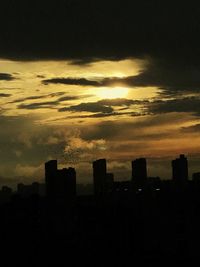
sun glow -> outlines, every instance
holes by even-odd
[[[116,87],[112,88],[104,88],[100,89],[100,88],[96,91],[96,95],[101,98],[106,99],[108,99],[123,98],[127,97],[129,90],[128,88],[122,87]]]

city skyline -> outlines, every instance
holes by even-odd
[[[43,166],[44,172],[44,177],[41,179],[32,181],[33,187],[36,184],[47,184],[48,182],[47,173],[49,173],[50,177],[57,179],[61,181],[62,177],[67,177],[70,172],[75,172],[76,185],[83,186],[94,185],[94,192],[96,191],[95,186],[95,180],[98,186],[102,187],[100,191],[105,189],[108,181],[108,186],[115,182],[124,182],[133,181],[138,186],[142,186],[147,183],[151,179],[159,179],[164,181],[171,180],[177,182],[193,180],[194,181],[199,179],[200,175],[200,164],[198,169],[197,167],[194,172],[191,171],[190,166],[190,162],[188,162],[188,158],[184,154],[180,154],[178,158],[169,160],[170,170],[169,169],[170,175],[166,179],[160,176],[155,172],[153,176],[149,170],[148,159],[144,158],[136,158],[129,162],[130,164],[129,175],[125,176],[123,173],[120,179],[116,174],[114,169],[111,173],[109,166],[109,161],[104,158],[96,160],[90,163],[91,175],[89,178],[88,183],[82,183],[77,174],[79,170],[69,165],[59,165],[56,159],[47,161]],[[31,185],[31,181],[20,181],[11,186],[11,188],[15,188],[22,185],[22,187]],[[4,182],[1,186],[3,188],[9,186],[9,183]],[[62,183],[61,190],[63,190],[66,186],[64,179]],[[53,184],[53,189],[57,187],[56,180]]]
[[[88,266],[100,267],[125,266],[149,266],[178,265],[188,262],[190,266],[199,261],[200,219],[200,8],[198,1],[120,0],[60,0],[56,1],[14,0],[1,0],[0,9],[0,210],[0,236],[1,262],[13,266]]]
[[[128,162],[133,158],[148,157],[151,175],[169,176],[168,159],[181,153],[189,155],[192,173],[196,171],[200,160],[200,117],[200,81],[199,77],[200,67],[198,56],[200,51],[199,32],[199,7],[188,3],[161,3],[155,0],[149,1],[118,1],[62,0],[59,4],[55,2],[47,5],[30,0],[28,5],[25,0],[18,2],[3,0],[0,21],[2,28],[0,36],[0,156],[0,184],[7,180],[11,184],[13,180],[25,182],[43,178],[43,162],[57,158],[61,164],[71,164],[79,170],[79,177],[84,184],[90,175],[90,162],[105,155],[110,161],[110,171],[118,170],[116,175],[121,176],[120,169],[128,176],[130,166]]]
[[[135,263],[163,263],[163,260],[175,263],[182,263],[183,261],[196,262],[199,254],[199,242],[200,172],[194,173],[192,182],[188,180],[188,164],[186,156],[182,154],[171,161],[173,179],[162,181],[157,177],[149,177],[147,171],[147,162],[145,158],[137,158],[132,161],[132,178],[128,181],[115,181],[112,173],[108,172],[106,159],[99,159],[93,162],[92,166],[93,172],[94,190],[85,194],[77,194],[76,171],[72,168],[58,168],[57,160],[50,160],[44,164],[46,193],[42,192],[41,184],[35,183],[28,185],[18,184],[17,191],[13,191],[5,185],[0,191],[0,212],[2,216],[0,223],[4,230],[1,234],[2,241],[3,259],[7,257],[7,243],[13,254],[12,260],[27,264],[26,257],[32,263],[44,262],[45,266],[49,266],[53,263],[72,263],[77,266],[84,262],[92,259],[93,264],[98,259],[96,266],[104,266],[108,262],[128,266]],[[104,252],[98,260],[99,251]],[[89,252],[89,258],[85,260]]]

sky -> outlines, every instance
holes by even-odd
[[[44,181],[44,162],[53,159],[58,159],[59,167],[74,166],[77,171],[77,179],[79,183],[91,183],[92,172],[91,162],[99,158],[107,158],[109,171],[114,173],[117,180],[129,179],[131,175],[131,160],[140,157],[147,157],[149,176],[160,176],[164,179],[171,178],[171,160],[183,153],[188,156],[191,176],[193,172],[200,171],[200,119],[200,63],[199,59],[200,49],[199,35],[200,29],[199,8],[193,1],[176,3],[162,1],[90,1],[70,0],[53,1],[46,4],[33,1],[2,1],[0,20],[1,26],[0,40],[0,185],[7,184],[11,186],[19,182],[29,183],[33,181]]]

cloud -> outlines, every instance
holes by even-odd
[[[179,130],[179,128],[186,122],[191,121],[191,116],[187,115],[183,116],[182,114],[170,113],[164,114],[148,115],[132,118],[134,119],[129,119],[121,120],[121,119],[113,121],[114,120],[100,121],[96,122],[89,127],[82,130],[82,138],[88,140],[93,139],[93,140],[101,138],[108,140],[116,140],[121,141],[118,143],[122,143],[128,140],[136,141],[142,140],[146,137],[150,141],[155,138],[158,138],[164,134],[174,133],[173,127],[175,127],[175,131]]]
[[[45,98],[52,97],[60,96],[66,94],[63,92],[55,92],[57,93],[53,93],[45,95],[38,95],[30,96],[22,98],[16,99],[13,101],[9,103],[16,103],[23,102],[29,100],[34,100],[41,99]]]
[[[47,5],[43,3],[37,4],[32,0],[27,4],[25,0],[10,5],[9,1],[2,1],[2,8],[3,12],[0,19],[0,22],[3,27],[1,33],[3,37],[0,46],[0,57],[24,60],[51,59],[64,59],[69,58],[87,62],[89,58],[117,58],[135,56],[139,56],[149,54],[159,55],[160,54],[180,56],[187,58],[189,53],[194,59],[194,55],[198,55],[199,49],[199,8],[197,4],[182,3],[180,13],[180,4],[168,1],[163,4],[157,1],[148,1],[142,0],[133,2],[129,0],[125,0],[124,2],[111,0],[109,2],[104,0],[92,2],[87,0],[83,2],[82,0],[72,1],[62,1],[58,6],[53,3]],[[19,19],[23,15],[23,20]]]
[[[45,102],[32,103],[28,104],[22,104],[18,105],[18,108],[21,109],[26,109],[31,110],[35,109],[48,108],[52,108],[60,103],[57,101],[47,101]]]
[[[71,137],[70,139],[69,137],[68,143],[65,148],[65,152],[67,152],[71,149],[80,150],[92,150],[96,149],[105,150],[105,144],[106,144],[105,140],[102,139],[96,140],[87,141],[82,139],[79,137]]]
[[[195,133],[199,134],[200,130],[200,124],[198,123],[199,124],[190,125],[192,126],[182,127],[182,131],[188,133]]]
[[[74,78],[70,77],[66,78],[54,78],[43,80],[42,83],[47,85],[48,84],[56,84],[75,85],[83,86],[102,87],[112,87],[116,85],[118,86],[122,85],[126,85],[131,86],[138,85],[137,82],[134,82],[135,76],[127,76],[129,77],[121,78],[117,77],[103,78],[98,78],[98,79],[94,77],[89,79],[83,78]]]
[[[0,73],[0,80],[9,81],[11,81],[15,79],[14,76],[10,75],[12,74],[6,73]]]
[[[43,75],[36,75],[37,79],[38,78],[44,79],[46,77]]]
[[[2,25],[6,24],[1,33],[3,37],[0,46],[0,57],[17,60],[66,59],[70,60],[71,64],[82,65],[97,62],[103,59],[112,60],[118,60],[126,58],[141,58],[149,61],[149,65],[139,75],[127,77],[120,79],[116,77],[101,80],[97,79],[65,77],[43,78],[43,75],[38,74],[44,83],[90,86],[112,86],[116,83],[126,84],[131,87],[138,86],[153,86],[161,88],[168,94],[184,92],[199,92],[200,76],[199,77],[200,67],[198,56],[200,52],[200,41],[199,37],[200,31],[200,19],[199,14],[200,8],[194,4],[181,4],[181,13],[179,4],[168,2],[162,5],[156,1],[147,1],[143,0],[134,2],[134,8],[132,8],[132,1],[118,2],[112,0],[107,3],[105,1],[85,2],[78,0],[73,3],[69,1],[64,1],[55,7],[52,3],[47,6],[43,4],[37,5],[31,0],[29,6],[22,0],[22,4],[12,4],[12,7],[3,0],[2,5],[3,14],[0,19]],[[9,74],[3,74],[3,78],[9,80],[14,78]],[[18,18],[23,14],[23,22]],[[37,15],[37,21],[33,18]],[[50,21],[52,17],[56,18]]]
[[[141,101],[129,99],[121,98],[117,98],[115,99],[105,99],[98,101],[99,104],[113,106],[129,106],[135,104],[141,104]]]
[[[112,107],[100,104],[101,103],[95,102],[90,102],[86,103],[83,103],[76,105],[64,108],[60,108],[59,111],[62,112],[66,111],[81,112],[85,111],[86,112],[90,112],[94,113],[98,112],[105,113],[105,114],[110,113],[114,111]]]
[[[177,149],[183,149],[180,139],[186,135],[178,131],[192,117],[188,115],[169,113],[163,114],[123,120],[119,119],[106,121],[97,120],[90,123],[88,128],[88,123],[79,125],[75,124],[72,126],[71,122],[67,120],[65,124],[55,124],[53,125],[47,124],[42,128],[39,117],[27,116],[0,116],[0,123],[1,125],[0,138],[5,141],[1,144],[0,153],[1,158],[0,167],[0,175],[14,176],[22,174],[27,177],[37,177],[42,178],[44,168],[43,163],[48,160],[54,158],[59,158],[59,163],[75,165],[80,174],[81,179],[84,179],[84,175],[89,170],[79,169],[79,163],[92,161],[93,159],[106,156],[111,159],[116,160],[127,160],[130,164],[130,158],[142,155],[148,155],[152,154],[159,155],[166,152],[171,153]],[[187,146],[192,149],[197,143],[197,142]],[[175,145],[175,141],[179,143],[175,146],[169,146],[169,143]],[[38,166],[42,166],[38,170]]]
[[[199,93],[200,87],[200,66],[191,64],[186,65],[182,62],[177,62],[170,58],[160,57],[162,58],[151,58],[149,57],[146,59],[148,63],[145,67],[138,75],[132,76],[122,77],[98,78],[98,80],[94,78],[87,79],[83,78],[54,78],[42,81],[46,84],[51,83],[57,83],[71,85],[89,86],[98,87],[128,86],[131,87],[157,87],[162,89],[162,94],[164,93],[168,95],[174,95],[194,92],[195,93]]]
[[[161,100],[155,101],[149,104],[148,108],[149,112],[154,114],[169,113],[174,112],[183,113],[185,112],[194,113],[194,114],[199,116],[200,114],[200,98],[198,97],[186,97],[184,98],[168,100]]]
[[[54,83],[58,84],[75,85],[83,86],[102,87],[113,87],[117,86],[136,87],[156,87],[162,89],[162,94],[169,95],[173,95],[189,93],[199,93],[200,89],[200,66],[196,65],[191,65],[191,63],[187,65],[181,62],[177,62],[170,58],[151,58],[150,57],[146,58],[147,63],[144,68],[138,75],[123,77],[97,78],[94,77],[89,79],[83,78],[54,78],[46,80],[42,80],[44,84]]]
[[[69,101],[78,100],[86,97],[90,97],[91,95],[80,95],[75,96],[69,95],[70,96],[65,96],[61,97],[56,100],[52,101],[48,101],[32,103],[23,103],[19,105],[18,106],[19,109],[26,109],[33,110],[31,109],[49,108],[53,108],[58,105],[62,102]],[[39,96],[32,96],[15,100],[9,103],[18,103],[23,102],[27,100],[31,100],[42,99],[52,97],[54,97],[65,94],[66,93],[61,92],[55,93]]]
[[[0,93],[0,97],[4,97],[2,98],[6,97],[4,98],[9,97],[12,95],[10,94],[4,93]]]
[[[70,60],[69,64],[72,65],[85,66],[89,66],[94,63],[98,62],[102,60],[101,58],[93,58],[89,57],[86,57],[82,58],[74,59]],[[107,58],[107,60],[111,60],[114,58]]]
[[[43,168],[44,168],[43,164],[39,165],[40,166],[36,166],[25,164],[27,165],[17,164],[15,168],[15,172],[17,176],[26,177],[30,178],[31,177],[35,179],[35,177],[40,176],[41,178],[41,174],[43,173]]]
[[[61,97],[57,100],[60,102],[65,101],[69,101],[82,99],[91,97],[94,96],[90,94],[86,94],[84,95],[75,95],[77,96],[73,95],[70,95],[62,97]]]
[[[51,78],[53,79],[49,79],[43,80],[43,84],[50,84],[48,83],[57,84],[73,85],[90,86],[101,86],[101,82],[100,82],[94,80],[90,80],[85,78]]]
[[[123,115],[135,117],[146,115],[145,114],[134,112],[118,112],[104,113],[100,112],[102,113],[96,113],[88,115],[70,115],[64,118],[67,119],[78,119],[95,118],[102,118],[118,116],[125,116]],[[59,118],[54,121],[64,120],[63,119],[63,118]]]
[[[125,110],[130,106],[134,104],[137,105],[143,105],[149,103],[149,101],[147,100],[136,100],[121,98],[118,98],[114,99],[103,99],[96,102],[92,102],[82,103],[68,107],[60,108],[59,111],[62,112],[66,111],[81,112],[83,111],[95,113],[97,114],[87,115],[78,115],[79,118],[90,118],[95,117],[93,118],[101,117],[112,116],[129,114],[130,115],[137,115],[140,113],[132,112],[115,112],[113,108],[114,107],[121,107],[119,106],[125,107],[121,110]]]
[[[199,93],[200,89],[200,75],[199,77],[200,70],[200,66],[194,62],[192,62],[185,64],[181,60],[177,61],[170,58],[166,58],[163,56],[159,58],[150,58],[148,63],[145,69],[141,71],[139,75],[132,77],[128,77],[123,80],[127,85],[140,87],[151,86],[161,88],[163,93],[170,95],[176,95],[182,93],[182,94],[194,92]]]

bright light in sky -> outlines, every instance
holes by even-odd
[[[104,88],[100,89],[100,88],[96,91],[96,95],[101,98],[106,99],[108,99],[123,98],[127,97],[128,93],[129,93],[129,89],[124,87],[116,87],[112,88]]]

